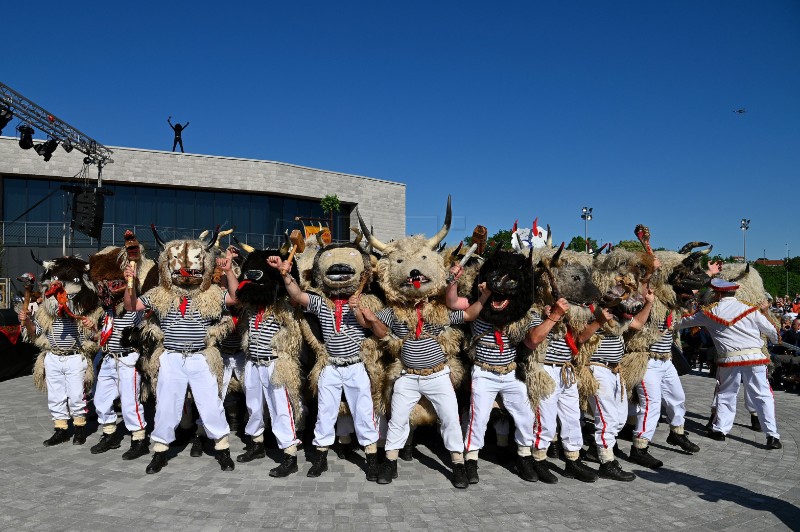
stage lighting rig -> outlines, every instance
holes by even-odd
[[[58,146],[58,141],[52,138],[47,141],[34,147],[38,154],[43,157],[44,161],[47,162],[51,159],[52,155]]]
[[[20,135],[19,145],[21,149],[26,150],[30,150],[33,146],[33,140],[32,136],[35,131],[33,128],[26,124],[21,124],[17,129]]]
[[[13,112],[9,107],[0,104],[0,135],[2,131],[14,117]]]

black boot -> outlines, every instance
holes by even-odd
[[[399,453],[399,458],[404,461],[413,461],[413,444],[409,439]]]
[[[642,448],[638,448],[632,445],[629,458],[630,461],[639,465],[652,469],[657,469],[663,466],[663,462],[655,458],[648,453],[649,446]]]
[[[637,477],[633,473],[624,471],[617,460],[613,460],[613,461],[600,464],[599,473],[599,477],[608,479],[626,482],[632,481]]]
[[[552,459],[556,459],[559,457],[559,453],[558,444],[556,441],[552,441],[548,447],[547,450],[547,454],[546,452],[547,457]]]
[[[535,462],[532,456],[519,456],[518,454],[516,461],[516,467],[518,475],[524,480],[530,482],[537,482],[539,478],[535,466],[534,467]]]
[[[467,475],[466,469],[464,463],[454,463],[453,466],[453,471],[452,484],[455,488],[462,489],[466,489],[469,485],[469,481]]]
[[[366,474],[366,480],[372,482],[377,481],[378,477],[379,468],[378,457],[377,453],[366,453],[365,457],[367,469]]]
[[[65,442],[69,440],[68,429],[56,428],[54,434],[48,439],[43,442],[43,445],[48,447],[57,445]]]
[[[246,448],[244,453],[237,456],[236,461],[242,463],[246,463],[251,461],[255,459],[260,459],[266,457],[265,447],[263,442],[252,442],[250,446]]]
[[[468,480],[469,484],[475,484],[479,483],[478,466],[478,459],[466,459],[465,464],[466,473]]]
[[[761,427],[759,419],[757,415],[758,414],[751,413],[751,429],[754,431],[759,432],[761,431]]]
[[[190,452],[190,457],[202,457],[206,438],[203,437],[198,434],[195,434],[192,440],[192,444]]]
[[[229,449],[223,449],[216,451],[215,457],[220,466],[222,471],[234,471],[235,465],[231,458]]]
[[[381,466],[378,474],[377,483],[380,484],[390,484],[392,480],[398,478],[397,460],[393,460],[387,459]]]
[[[623,427],[619,432],[617,436],[618,439],[622,439],[632,441],[633,436],[634,426],[626,423]]]
[[[583,452],[582,458],[588,462],[599,463],[600,461],[598,453],[598,449],[596,443],[592,442],[589,445],[587,450]]]
[[[323,451],[317,450],[317,451],[312,461],[312,465],[307,474],[307,477],[318,477],[322,475],[322,473],[328,470],[327,455],[328,452],[327,449]]]
[[[712,430],[713,427],[713,423],[716,417],[716,408],[712,408],[710,416],[705,426],[706,430]]]
[[[538,460],[532,459],[532,466],[538,479],[544,483],[549,484],[554,484],[558,482],[558,478],[549,470],[548,460]],[[527,457],[520,457],[518,460],[518,468],[521,472],[521,467],[520,464],[524,462]],[[523,479],[528,480],[526,477],[522,477],[522,473],[519,474]]]
[[[120,441],[116,436],[116,434],[109,434],[103,433],[98,443],[91,447],[90,450],[91,454],[100,454],[112,449],[118,449],[121,445]]]
[[[139,440],[132,440],[130,449],[124,453],[123,452],[122,459],[125,460],[132,460],[145,455],[149,453],[149,446],[148,442],[146,438]]]
[[[347,458],[347,456],[351,453],[352,449],[352,444],[348,443],[343,443],[339,442],[335,447],[335,451],[338,458],[343,460]]]
[[[669,444],[678,446],[686,452],[691,453],[696,453],[700,451],[700,447],[695,444],[689,440],[685,433],[683,434],[678,434],[671,431],[666,441]]]
[[[782,444],[780,441],[780,439],[772,436],[767,436],[766,447],[767,449],[774,450],[780,449],[782,448]]]
[[[284,453],[283,460],[279,466],[270,470],[269,475],[272,477],[281,478],[289,476],[289,475],[298,471],[297,460],[296,455],[291,455],[287,453]]]
[[[74,426],[74,433],[72,441],[73,445],[81,445],[85,444],[86,440],[85,425],[79,426]]]
[[[707,438],[713,439],[717,441],[725,441],[726,437],[722,432],[716,431],[712,429],[709,429],[706,434]]]
[[[158,473],[161,469],[167,465],[166,452],[154,452],[151,462],[147,465],[146,472],[147,474],[151,474]]]
[[[576,460],[565,460],[565,477],[570,478],[574,478],[582,482],[590,483],[595,482],[598,476],[597,472],[587,466],[578,459]]]

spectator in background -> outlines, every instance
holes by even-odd
[[[781,338],[782,342],[796,346],[800,347],[800,319],[796,318],[792,321],[791,328],[787,331],[781,330]],[[797,354],[796,352],[791,354]]]

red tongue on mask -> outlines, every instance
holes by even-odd
[[[243,287],[252,282],[253,281],[247,280],[242,280],[237,287],[237,292],[243,288]]]
[[[416,279],[412,281],[412,283],[415,288],[415,289],[419,289],[421,286],[421,282],[417,279]]]
[[[188,271],[183,268],[180,268],[180,272],[181,276],[186,277],[191,277],[191,275]]]

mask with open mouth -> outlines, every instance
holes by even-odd
[[[239,284],[236,291],[237,298],[243,303],[258,306],[272,306],[278,298],[286,295],[285,285],[279,271],[267,264],[267,258],[271,256],[281,256],[284,260],[289,255],[282,250],[276,249],[268,249],[264,250],[255,250],[249,253],[243,261],[239,278]],[[297,269],[293,263],[292,273],[297,279]]]
[[[348,243],[330,244],[320,248],[315,255],[311,275],[311,286],[321,290],[329,297],[334,298],[348,297],[352,295],[361,287],[368,283],[372,275],[372,270],[369,255],[356,244],[349,242]]]
[[[481,309],[480,318],[485,321],[499,327],[512,323],[524,317],[533,304],[533,271],[530,257],[506,251],[497,251],[489,256],[481,267],[473,285],[472,294],[472,300],[476,299],[479,295],[478,285],[484,281],[492,294],[486,305]]]

